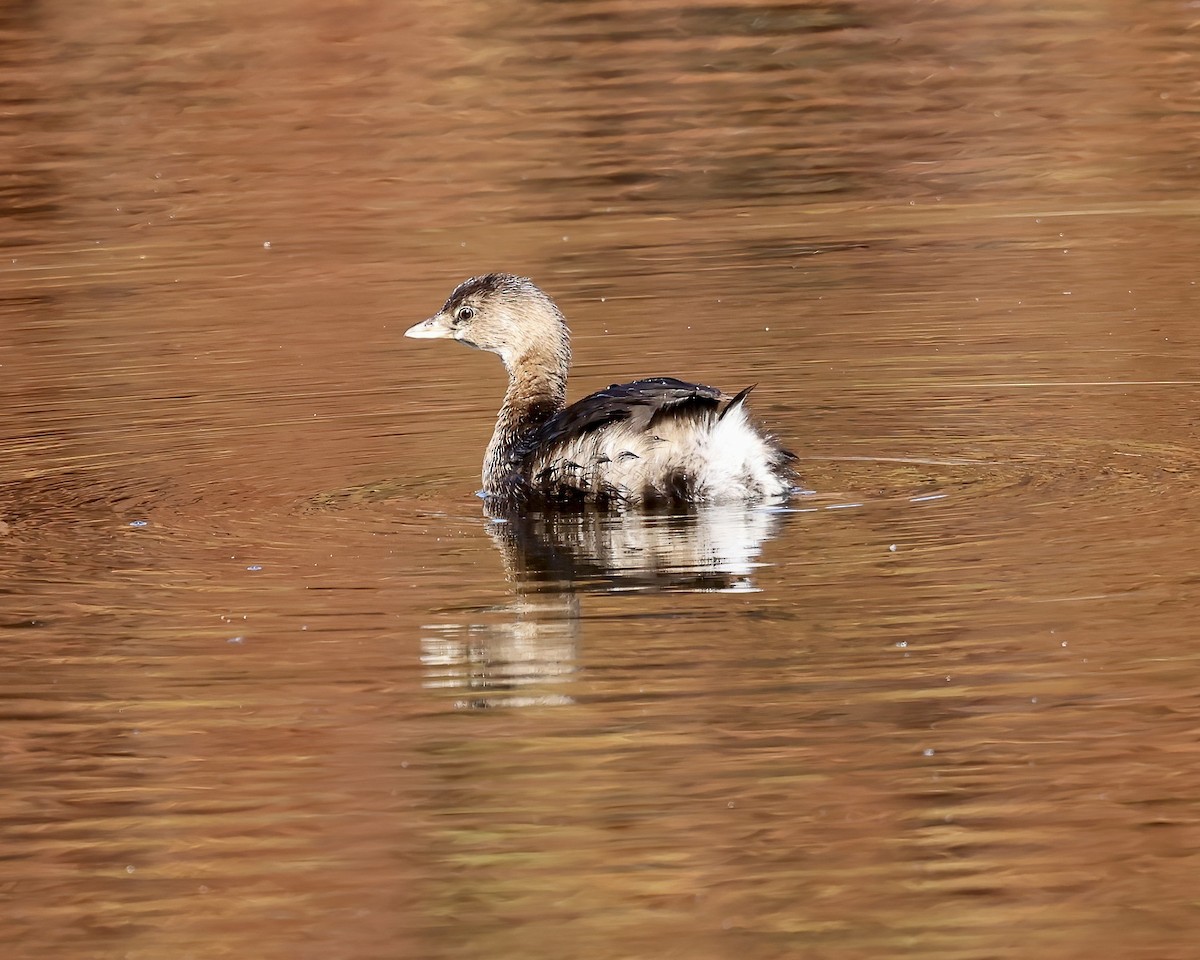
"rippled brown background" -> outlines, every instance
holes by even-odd
[[[13,0],[0,11],[0,936],[9,958],[739,958],[1193,958],[1200,938],[1200,700],[1197,383],[1200,378],[1200,6],[1180,0],[664,4],[642,0],[458,3]],[[757,380],[756,413],[798,451],[808,493],[783,511],[725,510],[684,517],[487,519],[473,491],[503,378],[495,357],[399,337],[467,275],[497,268],[530,274],[557,297],[575,327],[575,396],[618,379],[666,373],[735,388]]]

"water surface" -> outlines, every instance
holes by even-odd
[[[10,958],[542,958],[1191,958],[1200,928],[1194,881],[1200,873],[1200,656],[1196,651],[1200,231],[1197,10],[1186,2],[668,4],[656,2],[179,5],[157,0],[90,6],[43,0],[0,13],[0,694],[0,937]],[[464,277],[495,268],[531,275],[559,300],[574,328],[573,397],[620,379],[669,374],[734,389],[756,381],[755,414],[797,451],[805,489],[785,507],[720,508],[682,515],[489,517],[474,492],[504,375],[493,356],[400,338]]]

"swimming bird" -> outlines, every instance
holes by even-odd
[[[752,385],[731,397],[712,387],[663,376],[615,384],[566,406],[566,386],[571,357],[569,329],[556,303],[529,279],[499,272],[467,279],[454,290],[437,313],[407,330],[404,336],[420,339],[450,339],[500,355],[510,380],[482,466],[483,495],[490,501],[511,505],[533,502],[609,507],[746,501],[782,497],[792,489],[792,454],[751,425],[745,404]]]

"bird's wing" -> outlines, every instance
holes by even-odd
[[[716,410],[724,395],[716,388],[663,377],[640,380],[629,383],[612,385],[583,398],[561,411],[541,426],[532,442],[539,444],[568,442],[620,421],[630,430],[649,430],[665,418],[686,416]]]

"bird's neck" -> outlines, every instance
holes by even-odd
[[[486,453],[482,478],[485,492],[496,490],[515,469],[522,442],[565,406],[567,374],[569,363],[569,347],[563,346],[526,355],[515,362],[507,362],[509,382]]]

